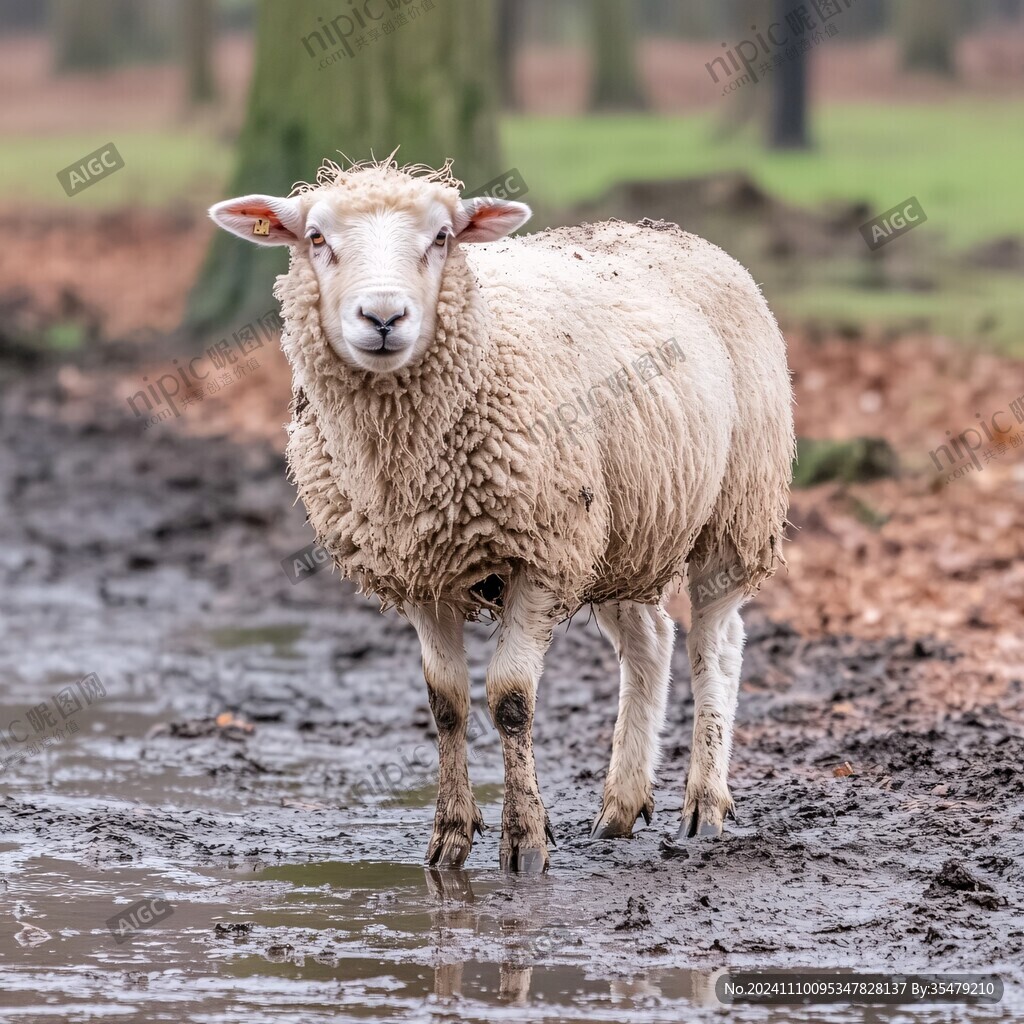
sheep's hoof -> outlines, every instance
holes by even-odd
[[[694,811],[685,827],[686,838],[716,838],[722,835],[724,825],[714,822],[699,820],[698,812]],[[684,829],[681,824],[679,834],[681,835]]]
[[[429,867],[438,868],[460,868],[463,864],[471,851],[474,834],[482,834],[486,828],[479,810],[474,803],[472,819],[468,822],[455,821],[449,820],[435,823],[434,831],[427,851],[426,862]]]
[[[527,831],[520,828],[511,828],[506,824],[503,828],[499,854],[499,863],[502,871],[529,875],[541,874],[549,868],[548,842],[553,849],[556,845],[546,811],[544,811],[543,834],[537,837],[531,828]]]
[[[546,848],[522,848],[516,844],[510,844],[507,849],[503,847],[500,854],[500,866],[502,871],[527,875],[539,875],[546,871],[549,865],[549,856]]]
[[[712,799],[694,800],[687,800],[683,812],[682,821],[674,839],[665,839],[662,844],[663,853],[669,848],[678,850],[687,840],[717,838],[722,835],[724,819],[729,818],[736,822],[735,807],[731,797],[727,795],[720,806]]]
[[[592,827],[591,838],[597,840],[631,838],[634,824],[642,817],[646,824],[650,825],[654,811],[653,793],[648,792],[645,801],[635,813],[624,810],[621,804],[606,797],[599,813]]]

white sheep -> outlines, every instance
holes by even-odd
[[[733,805],[727,778],[744,634],[739,609],[779,560],[793,454],[792,398],[783,337],[750,274],[717,247],[670,224],[608,222],[507,239],[531,214],[522,203],[486,198],[462,200],[449,168],[399,167],[390,159],[342,168],[326,161],[313,185],[298,185],[288,198],[251,195],[216,204],[210,214],[218,225],[255,243],[291,246],[290,271],[276,283],[285,325],[282,343],[293,372],[293,404],[287,451],[290,469],[318,537],[345,575],[405,614],[418,632],[439,748],[439,787],[429,864],[461,866],[483,824],[468,778],[466,744],[471,685],[463,641],[463,622],[487,608],[500,620],[497,648],[485,678],[488,704],[503,746],[506,779],[499,861],[506,870],[546,869],[550,831],[536,776],[531,734],[536,690],[554,625],[588,602],[619,653],[622,683],[611,759],[593,835],[628,838],[639,815],[649,822],[675,633],[663,601],[673,581],[687,575],[694,615],[688,642],[695,709],[692,754],[677,839],[719,832]]]

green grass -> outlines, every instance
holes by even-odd
[[[530,199],[546,212],[597,197],[619,181],[683,178],[728,170],[744,170],[767,192],[790,204],[812,208],[824,203],[863,200],[880,212],[916,195],[929,220],[915,231],[915,242],[930,238],[920,270],[937,284],[930,291],[865,286],[863,266],[837,260],[807,266],[801,287],[782,289],[765,284],[770,300],[784,319],[815,319],[824,325],[855,324],[871,329],[918,326],[1016,354],[1024,354],[1024,291],[1018,274],[958,268],[955,254],[983,241],[1006,235],[1024,236],[1024,191],[1018,182],[1024,161],[1024,102],[966,101],[940,105],[844,105],[818,109],[813,122],[814,149],[799,153],[768,153],[753,128],[723,142],[716,139],[718,113],[693,117],[635,116],[584,118],[512,117],[503,122],[503,139],[509,166],[517,167],[530,187]],[[771,266],[760,267],[759,279],[770,278]]]
[[[1024,355],[1024,339],[1020,326],[1024,321],[1024,288],[1019,274],[978,270],[963,273],[933,291],[876,291],[836,285],[817,285],[779,295],[775,300],[784,317],[817,322],[827,329],[857,324],[912,329],[925,326],[934,332],[1011,354]]]
[[[231,146],[196,132],[171,133],[106,131],[101,137],[96,134],[35,138],[5,138],[0,152],[0,204],[62,206],[71,202],[76,207],[114,207],[131,203],[161,206],[177,201],[194,202],[193,195],[200,193],[199,206],[207,205],[207,200],[218,192],[231,169]],[[67,196],[57,178],[57,172],[79,160],[111,140],[125,161],[124,168],[90,185],[71,198]]]
[[[764,189],[793,204],[812,206],[830,200],[864,199],[882,211],[913,195],[919,199],[929,219],[928,230],[942,233],[948,245],[958,247],[1002,234],[1024,233],[1024,190],[1020,186],[1020,170],[1024,163],[1024,103],[989,100],[927,106],[869,105],[830,106],[817,111],[813,124],[814,149],[806,153],[771,153],[766,151],[752,130],[725,142],[715,140],[717,114],[685,117],[631,115],[584,118],[509,117],[502,126],[507,163],[520,169],[532,192],[546,206],[567,205],[597,196],[618,181],[696,176],[727,169],[745,169]]]
[[[505,166],[518,168],[530,187],[529,200],[547,214],[596,198],[619,181],[687,177],[727,170],[745,170],[768,192],[791,204],[813,207],[826,202],[864,200],[880,212],[916,195],[929,218],[914,237],[932,239],[936,265],[927,267],[939,286],[931,291],[873,290],[857,278],[861,272],[836,260],[810,267],[802,288],[768,294],[782,314],[835,322],[885,326],[927,321],[932,329],[1013,351],[1024,352],[1024,341],[1013,328],[1024,320],[1024,293],[1017,275],[958,269],[948,255],[985,240],[1004,235],[1024,236],[1024,191],[1018,182],[1024,162],[1024,102],[987,99],[932,105],[837,105],[817,109],[813,121],[814,150],[804,153],[767,153],[753,127],[723,142],[715,137],[720,110],[697,116],[628,115],[591,117],[507,116],[501,126]],[[202,209],[221,195],[232,168],[232,145],[196,131],[118,132],[51,138],[6,138],[0,149],[0,204],[64,208],[113,207],[134,203]],[[126,167],[69,200],[57,180],[56,172],[111,139],[124,157]]]
[[[537,201],[549,209],[596,197],[620,180],[690,177],[727,169],[746,169],[764,188],[790,203],[812,206],[828,200],[865,199],[881,211],[915,194],[930,218],[926,230],[942,233],[947,244],[958,247],[1001,234],[1024,233],[1024,190],[1020,186],[1020,170],[1024,163],[1024,103],[987,100],[923,106],[829,106],[818,111],[814,119],[815,149],[807,153],[767,153],[752,130],[725,142],[715,140],[715,114],[686,117],[639,115],[587,117],[506,116],[501,127],[506,163],[520,169]],[[127,166],[72,199],[82,206],[113,206],[130,200],[154,205],[185,199],[200,190],[204,204],[231,172],[231,145],[196,132],[109,132]],[[0,201],[57,204],[68,202],[55,173],[98,147],[97,135],[6,139],[0,150]]]

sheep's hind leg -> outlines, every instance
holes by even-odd
[[[551,641],[553,600],[550,595],[519,577],[513,577],[503,596],[502,619],[496,651],[488,669],[486,688],[490,712],[502,741],[505,781],[500,850],[500,864],[503,870],[537,874],[547,869],[549,859],[546,839],[553,839],[539,789],[533,752],[532,735],[536,690],[542,670],[544,655]]]
[[[735,817],[733,801],[728,786],[728,773],[745,635],[739,610],[746,598],[741,585],[742,575],[737,564],[718,561],[705,570],[692,572],[689,585],[692,609],[692,627],[687,639],[694,704],[693,741],[680,827],[675,841],[721,834],[725,817]],[[665,849],[670,853],[675,845],[666,840]]]
[[[470,701],[470,681],[463,636],[463,619],[448,606],[410,606],[405,610],[420,638],[430,706],[438,729],[438,791],[433,832],[426,858],[428,865],[440,867],[461,867],[471,850],[474,834],[484,831],[483,819],[475,801],[469,779],[466,746]]]
[[[621,665],[619,708],[614,731],[612,756],[605,784],[602,804],[591,833],[596,838],[629,838],[639,817],[650,823],[654,808],[653,785],[659,754],[659,734],[664,721],[675,632],[675,624],[660,605],[644,605],[631,602],[613,602],[596,608],[597,621],[615,646]]]

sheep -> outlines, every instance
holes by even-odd
[[[650,823],[675,631],[665,598],[678,581],[689,585],[693,622],[687,638],[694,705],[693,743],[678,832],[662,844],[670,855],[694,837],[719,835],[734,808],[727,781],[744,637],[739,609],[780,563],[793,453],[792,395],[783,337],[755,281],[724,251],[670,223],[610,221],[509,238],[532,214],[523,203],[484,197],[463,200],[450,167],[398,166],[393,157],[345,167],[325,160],[313,184],[299,183],[287,198],[252,194],[216,204],[209,213],[219,226],[257,244],[290,246],[290,268],[275,284],[284,322],[282,344],[294,376],[286,459],[309,520],[343,575],[403,614],[417,631],[439,749],[437,805],[426,863],[459,868],[484,824],[467,776],[466,738],[471,689],[463,638],[464,622],[487,613],[499,620],[497,646],[485,677],[487,703],[502,744],[505,779],[499,858],[504,870],[534,873],[547,869],[552,834],[537,779],[532,741],[535,695],[554,626],[589,603],[620,657],[620,695],[609,769],[591,835],[597,838],[629,838],[640,816]]]

